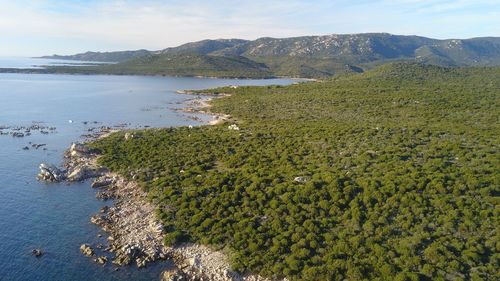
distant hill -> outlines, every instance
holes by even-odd
[[[197,53],[174,53],[172,54],[151,54],[114,65],[99,66],[99,68],[106,69],[112,73],[125,74],[135,74],[137,73],[149,75],[209,76],[220,77],[251,77],[264,78],[273,76],[265,64],[259,63],[242,56],[221,56],[205,55]]]
[[[242,74],[247,74],[251,77],[273,76],[306,77],[326,77],[341,73],[362,72],[384,63],[398,61],[408,61],[449,67],[466,66],[500,66],[500,38],[492,37],[440,40],[417,36],[405,36],[382,33],[357,34],[294,37],[292,38],[261,38],[252,41],[237,39],[206,40],[184,44],[180,46],[153,52],[144,50],[125,52],[95,53],[91,52],[70,56],[54,56],[50,58],[121,62],[113,66],[102,66],[95,68],[97,72],[103,69],[122,70],[130,74],[144,74],[159,73],[171,75],[222,75],[230,77],[238,77]]]
[[[153,52],[146,50],[136,50],[134,51],[127,51],[105,52],[88,52],[79,54],[71,55],[57,55],[55,54],[51,56],[44,56],[40,58],[50,59],[73,60],[84,61],[107,62],[120,62],[147,55]]]

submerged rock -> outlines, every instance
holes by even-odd
[[[32,255],[36,257],[40,257],[44,254],[43,253],[40,249],[33,249],[32,251]]]
[[[40,148],[41,147],[46,146],[46,144],[32,144],[31,146],[36,149]]]
[[[90,246],[86,244],[82,244],[80,247],[80,251],[86,256],[92,256],[94,255],[94,251],[93,250]]]
[[[39,167],[40,171],[37,177],[40,180],[51,182],[58,182],[64,180],[65,178],[64,172],[60,170],[60,169],[53,165],[49,165],[42,163]]]

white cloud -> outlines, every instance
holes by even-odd
[[[398,34],[413,34],[439,38],[485,36],[499,36],[498,22],[500,7],[494,5],[497,0],[360,0],[356,1],[340,0],[290,0],[286,1],[274,0],[231,1],[227,0],[149,0],[137,1],[131,0],[83,1],[43,0],[38,1],[22,0],[0,0],[0,54],[17,54],[36,55],[56,53],[72,53],[90,50],[112,50],[145,48],[154,50],[209,38],[240,38],[253,39],[266,36],[283,37],[318,34],[372,32],[388,32]]]
[[[125,48],[142,48],[159,49],[187,42],[209,38],[257,38],[263,36],[292,36],[305,34],[311,32],[288,22],[282,22],[271,14],[279,11],[284,12],[293,12],[294,5],[285,5],[272,1],[265,8],[265,13],[261,8],[254,5],[244,4],[237,8],[224,8],[213,6],[207,2],[203,4],[194,4],[176,3],[167,5],[151,2],[147,4],[139,3],[126,3],[122,1],[103,2],[89,7],[69,7],[70,11],[75,8],[78,12],[56,11],[44,9],[38,5],[19,6],[12,1],[6,1],[0,0],[0,33],[4,35],[43,36],[47,38],[64,38],[69,41],[93,40],[102,44],[121,45]]]

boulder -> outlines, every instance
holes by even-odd
[[[297,176],[299,177],[295,177],[294,180],[295,182],[303,184],[307,183],[308,179],[309,178],[305,177]]]
[[[161,281],[181,281],[188,280],[183,272],[178,269],[175,268],[175,269],[164,271],[162,274]]]
[[[96,198],[100,200],[106,201],[110,199],[113,199],[115,196],[114,192],[110,191],[98,191],[100,192],[96,192]]]
[[[105,265],[107,263],[108,259],[106,256],[101,256],[99,257],[95,260],[98,264],[103,265]]]
[[[190,257],[187,261],[187,264],[192,267],[198,267],[200,266],[200,262],[199,258],[195,257],[191,258]]]
[[[85,155],[89,153],[90,152],[88,148],[82,144],[78,143],[73,143],[70,147],[69,151],[69,155],[72,157],[80,157]]]
[[[144,268],[146,265],[147,260],[144,258],[137,258],[136,260],[136,264],[138,268]]]
[[[93,181],[91,185],[92,188],[99,188],[106,187],[114,183],[114,179],[111,177],[106,176],[103,176],[99,177],[94,180]]]
[[[131,260],[130,256],[129,256],[124,253],[120,253],[119,255],[118,253],[113,261],[113,264],[120,266],[129,265],[131,261]]]
[[[53,165],[49,165],[42,163],[39,167],[40,171],[37,177],[40,180],[52,182],[57,182],[61,181],[65,178],[63,172],[55,166]]]
[[[87,165],[79,165],[72,170],[67,177],[68,182],[69,181],[82,181],[99,175],[100,174],[91,167]]]
[[[144,253],[143,252],[139,246],[135,245],[131,245],[127,244],[128,245],[123,246],[121,250],[124,253],[132,258],[135,258],[140,256]]]
[[[92,256],[94,255],[94,251],[93,250],[90,246],[86,244],[82,244],[80,247],[80,251],[86,256]]]
[[[90,222],[92,223],[99,226],[103,227],[108,224],[109,224],[109,220],[106,216],[97,214],[92,216],[91,215]]]
[[[230,130],[240,131],[239,130],[241,129],[235,124],[231,124],[233,125],[229,125],[228,128]]]

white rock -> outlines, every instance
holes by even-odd
[[[228,128],[230,130],[240,131],[239,130],[241,129],[235,124],[231,124],[233,125],[229,125]]]

